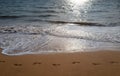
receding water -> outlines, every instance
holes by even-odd
[[[0,0],[0,48],[3,48],[2,53],[8,55],[12,55],[33,54],[50,53],[67,52],[84,52],[88,51],[107,50],[119,50],[120,48],[120,0]]]

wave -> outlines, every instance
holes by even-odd
[[[58,15],[53,15],[47,14],[49,15],[40,15],[36,17],[56,17]]]
[[[31,27],[27,26],[28,27],[24,26],[1,26],[0,29],[0,33],[3,34],[13,34],[17,33],[17,34],[30,35],[37,35],[42,33],[43,31],[44,33],[43,28],[39,27],[40,28],[29,26]]]
[[[80,26],[96,26],[103,27],[107,25],[97,23],[89,22],[75,22],[63,21],[58,21],[46,20],[40,20],[43,21],[55,24],[76,24]]]
[[[56,10],[43,10],[39,11],[30,11],[28,12],[37,13],[61,13],[56,11]]]
[[[8,19],[17,18],[26,17],[24,16],[11,16],[8,15],[4,16],[0,16],[1,19]]]
[[[37,6],[34,8],[43,9],[47,9],[45,10],[50,9],[65,9],[65,7],[55,6]]]
[[[54,24],[74,24],[78,26],[91,26],[104,27],[113,27],[120,26],[120,24],[119,26],[120,22],[107,24],[104,24],[92,22],[89,22],[85,21],[87,22],[83,21],[85,22],[80,21],[82,22],[78,21],[77,22],[75,21],[64,21],[50,20],[43,20],[39,19],[39,21],[46,22]]]
[[[24,15],[16,16],[18,15],[14,16],[10,16],[8,15],[4,16],[0,16],[0,19],[15,19],[28,17],[43,17],[41,18],[46,17],[55,17],[59,15],[47,14],[42,14],[40,15]],[[41,21],[43,21],[42,19]]]
[[[47,10],[19,10],[21,11],[31,13],[54,13],[52,14],[57,13],[62,13],[62,11],[52,10],[54,9],[49,9]]]
[[[37,6],[34,8],[45,9],[55,9],[55,7],[50,7],[52,6],[46,7],[48,6],[44,7],[46,6],[43,7],[41,6]]]
[[[109,42],[116,43],[120,43],[119,29],[118,28],[120,27],[99,27],[101,28],[97,27],[81,27],[74,25],[70,25],[56,26],[52,25],[54,26],[44,28],[44,27],[27,26],[17,26],[11,27],[13,26],[9,27],[11,26],[6,27],[2,26],[4,27],[0,27],[0,34],[15,34],[30,35],[47,35],[63,38],[68,38],[79,39],[90,40],[94,41]],[[73,29],[68,29],[71,28]],[[102,28],[102,32],[101,30]]]
[[[57,37],[66,38],[67,38],[80,39],[93,41],[102,42],[107,42],[116,43],[120,43],[120,41],[118,40],[111,40],[108,38],[102,38],[98,39],[96,36],[96,38],[92,37],[82,36],[70,35],[61,35],[53,33],[47,32],[46,32],[48,35]]]
[[[25,25],[17,26],[0,26],[0,48],[3,48],[2,53],[8,55],[20,55],[27,54],[50,53],[67,52],[80,51],[86,49],[95,48],[102,49],[107,47],[110,48],[120,48],[120,35],[119,31],[120,31],[119,27],[87,27],[72,25],[63,25],[62,23],[63,26],[54,25],[46,27],[37,27],[33,25],[34,26],[23,26]],[[102,32],[101,30],[102,28]]]
[[[55,24],[64,24],[62,25],[67,24],[74,24],[78,26],[92,26],[105,27],[110,27],[110,26],[98,23],[90,22],[77,22],[63,21],[59,21],[53,20],[49,20],[35,19],[30,19],[26,21],[37,21],[50,23]],[[38,15],[40,16],[35,16],[38,17],[55,17],[59,15]],[[111,24],[111,26],[112,26],[112,25]]]

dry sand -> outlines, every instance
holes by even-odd
[[[120,52],[104,51],[100,52],[95,52],[81,53],[63,54],[58,54],[40,55],[31,55],[13,56],[7,56],[0,54],[0,76],[120,76]]]

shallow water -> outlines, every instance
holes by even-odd
[[[120,48],[120,1],[118,0],[66,0],[16,0],[0,0],[0,48],[4,48],[3,49],[2,53],[8,55],[12,55],[33,54],[50,53],[67,52],[81,52],[103,50],[119,50]]]

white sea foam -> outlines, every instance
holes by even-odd
[[[64,25],[54,25],[50,27],[44,27],[26,26],[5,26],[7,27],[1,26],[0,29],[0,47],[3,48],[2,53],[8,55],[17,55],[30,54],[47,53],[67,52],[81,52],[94,50],[111,50],[120,49],[120,28],[119,26],[115,27],[92,27],[86,26],[88,27],[74,25],[68,24]]]

